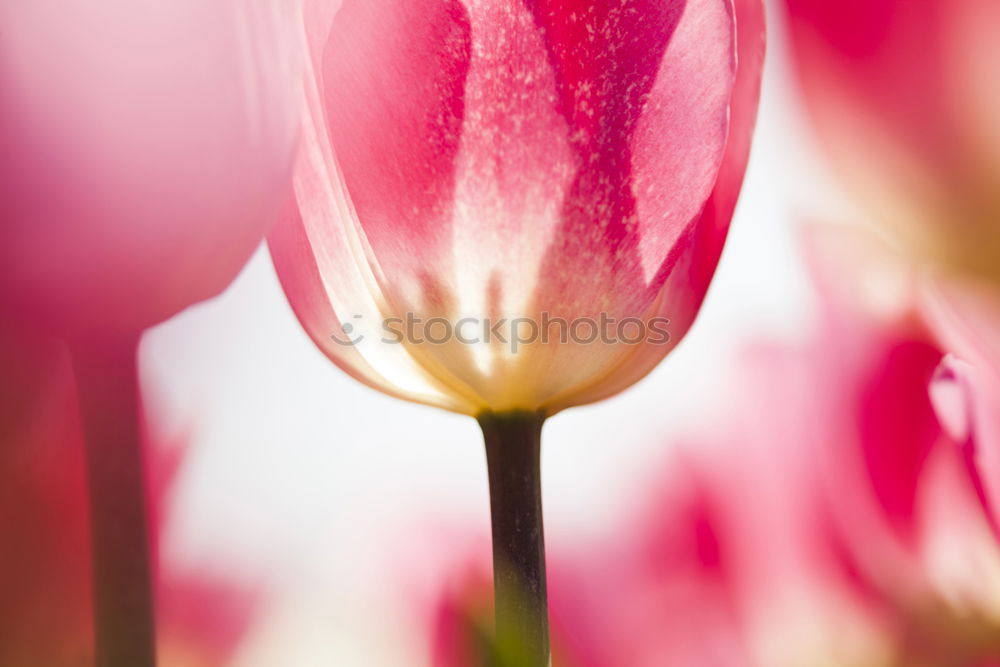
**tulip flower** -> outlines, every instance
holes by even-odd
[[[286,294],[307,333],[333,362],[359,380],[389,394],[477,417],[486,434],[497,559],[498,624],[517,623],[544,663],[544,570],[537,468],[539,433],[543,419],[565,408],[602,399],[627,387],[648,373],[689,329],[714,272],[745,169],[757,104],[763,45],[762,7],[754,0],[514,2],[347,0],[337,8],[311,1],[305,10],[311,70],[305,84],[305,147],[295,174],[296,204],[268,240]]]
[[[850,0],[834,3],[823,0],[787,0],[791,45],[806,105],[821,141],[842,178],[885,225],[917,255],[934,260],[954,271],[1000,278],[1000,134],[996,121],[1000,113],[1000,46],[995,37],[1000,24],[1000,7],[991,0],[930,0],[919,2],[896,0]]]
[[[0,388],[5,398],[16,393],[19,409],[0,415],[0,560],[0,662],[6,667],[93,666],[95,647],[91,629],[93,622],[85,455],[72,369],[65,345],[34,332],[4,330],[2,354],[18,362],[17,372],[0,377]],[[238,583],[180,566],[169,557],[157,561],[156,623],[161,639],[156,650],[163,664],[173,667],[220,667],[231,662],[256,612],[259,594]],[[184,444],[158,437],[144,446],[149,495],[148,507],[154,537],[165,533],[172,519],[167,502],[178,468],[183,462]]]
[[[296,141],[297,112],[294,95],[297,42],[283,0],[249,1],[61,0],[54,2],[0,2],[0,146],[0,307],[4,320],[29,319],[72,343],[89,450],[99,666],[141,667],[153,663],[152,614],[139,451],[138,398],[134,362],[136,342],[145,328],[215,294],[228,284],[261,240],[285,199]]]
[[[841,291],[839,301],[829,299],[827,334],[814,346],[815,377],[823,377],[831,405],[810,421],[822,436],[814,438],[812,477],[828,523],[828,541],[858,595],[876,603],[892,622],[894,664],[982,667],[993,664],[1000,650],[996,637],[1000,624],[1000,597],[992,583],[1000,572],[1000,543],[995,527],[995,474],[989,469],[997,457],[996,419],[1000,406],[995,373],[999,357],[990,359],[990,346],[981,343],[995,338],[989,316],[965,317],[969,311],[926,307],[923,292],[924,275],[914,272],[909,277],[917,277],[892,317],[873,318],[870,312],[855,306],[862,284]],[[832,294],[835,279],[843,283],[844,271],[829,271],[825,285]],[[856,256],[849,261],[855,275],[867,272]]]

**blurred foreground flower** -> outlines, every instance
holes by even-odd
[[[38,324],[71,343],[86,438],[94,570],[98,667],[146,667],[154,662],[154,641],[142,483],[135,350],[143,329],[223,290],[262,239],[287,193],[296,140],[297,104],[293,92],[298,79],[294,4],[281,0],[101,0],[60,0],[53,2],[0,2],[0,244],[0,326],[22,319]]]
[[[551,584],[555,667],[636,667],[668,665],[747,667],[992,667],[1000,663],[1000,539],[996,527],[996,417],[1000,412],[997,378],[997,329],[989,318],[953,320],[956,311],[933,311],[922,321],[915,301],[891,311],[868,308],[858,278],[869,268],[860,256],[851,256],[850,264],[826,259],[815,262],[823,299],[821,329],[809,344],[753,347],[726,383],[731,411],[679,441],[680,451],[637,518],[587,551],[554,555]],[[434,667],[489,665],[491,638],[477,586],[458,583],[443,592],[434,620]],[[945,355],[942,331],[950,333],[953,353]]]
[[[93,621],[84,450],[69,359],[63,345],[33,333],[29,339],[8,329],[2,332],[4,359],[20,360],[22,373],[0,378],[0,391],[4,400],[17,393],[23,408],[0,415],[0,606],[0,663],[6,667],[89,667],[94,664]],[[168,560],[157,567],[156,623],[161,636],[156,650],[163,667],[222,667],[230,662],[253,617],[257,597],[247,588],[194,571],[182,570]],[[182,446],[159,444],[146,448],[151,522],[157,535],[170,520],[164,511],[171,481],[184,453]]]
[[[53,323],[59,332],[131,335],[221,291],[231,281],[268,230],[282,203],[293,158],[297,108],[291,100],[297,73],[291,19],[278,0],[157,1],[153,0],[59,0],[55,2],[3,2],[0,6],[4,37],[0,45],[0,257],[0,303]]]
[[[305,15],[312,70],[306,82],[305,148],[295,176],[296,205],[268,239],[287,296],[309,336],[340,368],[380,391],[480,418],[487,441],[497,567],[498,625],[527,641],[538,665],[546,664],[545,583],[538,474],[538,440],[543,419],[569,406],[595,401],[621,391],[648,373],[685,334],[702,302],[723,244],[743,176],[756,112],[763,47],[762,6],[755,0],[624,1],[618,2],[347,0],[338,7],[308,1]]]
[[[786,0],[793,51],[807,105],[821,139],[842,176],[886,224],[925,257],[933,257],[954,270],[979,274],[1000,282],[1000,123],[1000,41],[1000,5],[993,0],[842,0]]]

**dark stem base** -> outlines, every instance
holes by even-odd
[[[140,405],[136,361],[137,339],[112,343],[89,343],[73,346],[73,356],[85,442],[90,512],[92,555],[95,667],[153,667],[155,663],[154,611],[139,417]]]
[[[544,416],[539,413],[517,412],[504,414],[484,413],[478,420],[484,433],[489,480],[493,549],[497,660],[499,664],[523,667],[547,667],[549,663],[549,639],[540,473],[540,435]]]

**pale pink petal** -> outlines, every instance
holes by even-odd
[[[321,253],[328,248],[321,242],[311,244],[308,229],[295,205],[290,203],[286,210],[286,217],[269,235],[268,244],[277,273],[293,310],[307,333],[321,350],[342,369],[360,381],[388,394],[462,412],[471,410],[454,401],[451,395],[437,390],[434,384],[401,347],[382,344],[379,338],[382,334],[379,325],[381,311],[361,276],[352,271],[329,274],[321,273],[317,251]],[[350,293],[352,287],[356,296],[351,306],[339,304],[345,311],[354,313],[356,320],[347,315],[343,320],[336,315],[326,279],[337,278],[351,284],[340,293]],[[330,264],[348,265],[354,260],[347,239],[339,238],[342,242],[329,249],[335,256],[319,255]],[[361,351],[377,344],[377,353],[369,356],[389,377],[384,377]]]
[[[288,1],[112,0],[99,3],[67,0],[60,2],[3,2],[0,8],[4,37],[0,42],[0,216],[1,299],[65,327],[134,330],[164,319],[192,303],[215,295],[230,282],[276,217],[285,192],[295,149],[298,44],[293,7]]]

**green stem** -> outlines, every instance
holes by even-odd
[[[155,667],[154,610],[139,417],[140,403],[136,362],[137,338],[124,341],[89,343],[73,346],[73,357],[85,443],[89,497],[93,585],[93,607],[96,667]]]
[[[485,413],[479,416],[486,447],[489,482],[493,547],[496,638],[500,664],[522,667],[547,667],[549,663],[549,640],[540,472],[540,435],[544,417],[540,413],[516,412],[503,414]]]

